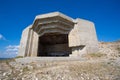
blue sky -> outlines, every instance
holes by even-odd
[[[89,20],[94,22],[95,24],[96,29],[99,41],[114,41],[120,39],[120,0],[0,0],[0,57],[13,57],[18,54],[17,53],[19,45],[21,34],[23,29],[29,25],[32,24],[34,19],[36,15],[51,12],[59,11],[73,18],[77,18],[77,17]]]

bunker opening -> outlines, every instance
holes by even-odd
[[[63,56],[61,57],[66,56],[68,56],[72,53],[71,48],[68,47],[68,34],[59,34],[55,33],[57,34],[50,33],[48,34],[44,34],[44,35],[39,37],[38,53],[37,56],[39,56],[48,57],[46,56],[50,57],[54,57],[54,56],[58,57]]]

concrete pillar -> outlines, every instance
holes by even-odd
[[[27,48],[29,38],[29,34],[31,26],[32,25],[29,26],[23,30],[21,38],[20,45],[18,53],[18,56],[26,56],[27,55],[27,51],[28,47]]]
[[[29,56],[36,57],[37,57],[38,49],[39,42],[38,44],[39,40],[39,36],[35,31],[33,34],[32,46],[31,51],[31,55]]]

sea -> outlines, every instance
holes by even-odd
[[[0,58],[0,60],[6,60],[11,59],[13,58]]]

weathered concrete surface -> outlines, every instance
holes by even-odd
[[[31,46],[31,51],[28,53],[32,54],[30,56],[34,57],[37,56],[38,47],[39,35],[35,32],[33,32],[33,34]]]
[[[42,49],[39,48],[39,45],[43,44],[38,42],[41,40],[40,39],[39,37],[41,37],[45,35],[51,34],[52,35],[57,39],[57,35],[60,34],[67,34],[68,36],[68,41],[64,43],[65,42],[59,42],[59,44],[68,44],[68,45],[71,50],[71,52],[69,53],[73,53],[68,55],[70,56],[82,56],[82,54],[90,53],[94,53],[94,52],[98,51],[98,42],[96,34],[95,27],[93,22],[81,19],[73,19],[59,12],[53,12],[55,13],[50,13],[36,16],[36,17],[30,29],[29,27],[24,30],[22,36],[20,46],[19,52],[19,56],[34,56],[34,57],[41,53],[37,52]],[[57,42],[56,44],[52,44],[52,40],[50,43],[51,44],[45,44],[45,45],[49,46],[46,50],[53,49],[57,49],[57,52],[52,52],[50,53],[54,53],[58,54],[62,52],[59,47],[56,47],[55,46],[57,46]],[[48,40],[52,39],[53,38],[49,37]],[[46,47],[42,46],[43,48],[44,49]],[[54,46],[54,47],[55,48],[51,47]],[[54,51],[56,50],[52,50]],[[48,54],[47,52],[46,54]]]
[[[29,31],[32,26],[31,24],[30,26],[29,26],[23,30],[20,43],[19,53],[18,56],[25,56],[27,48],[28,41],[29,37]]]
[[[76,56],[77,55],[81,56],[83,54],[88,53],[92,53],[98,51],[98,42],[95,30],[94,23],[93,22],[81,19],[77,19],[73,22],[75,22],[74,28],[70,31],[69,36],[69,47],[72,47],[72,53],[74,53],[70,56]]]

